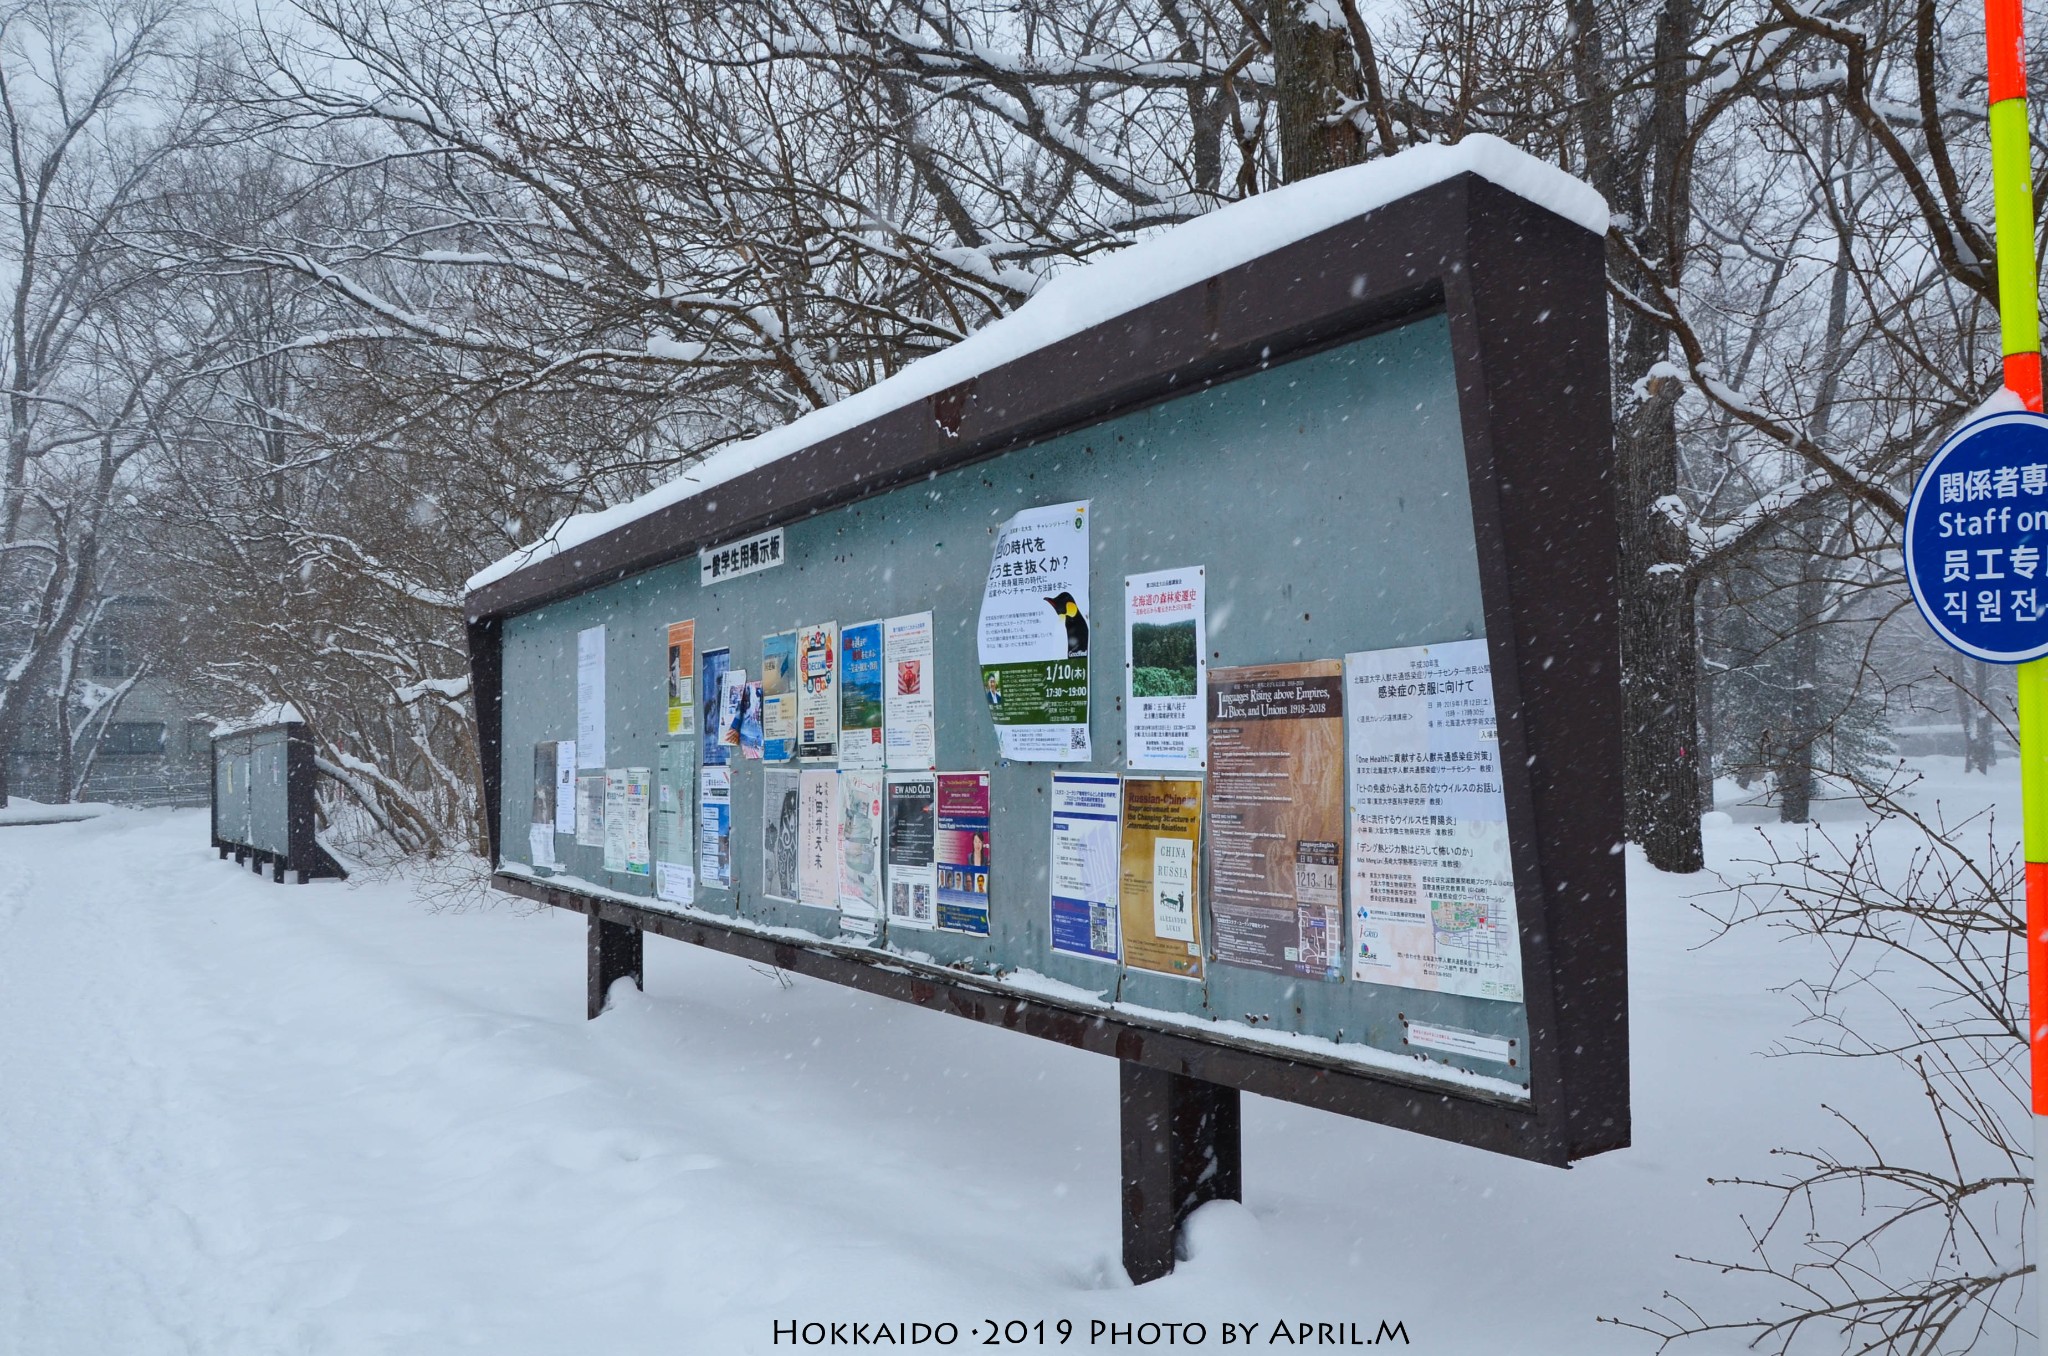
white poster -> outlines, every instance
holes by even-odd
[[[1196,941],[1193,886],[1195,845],[1192,840],[1159,836],[1153,842],[1153,933],[1156,938],[1191,943]]]
[[[702,884],[710,888],[729,888],[731,879],[731,813],[729,768],[721,765],[701,768],[700,779],[698,873]]]
[[[1090,604],[1089,583],[1089,500],[1029,509],[1010,518],[999,528],[979,614],[977,639],[983,697],[998,734],[1001,754],[1012,761],[1083,762],[1090,760],[1089,703]]]
[[[556,745],[556,767],[555,832],[574,835],[577,831],[576,796],[576,753],[577,745],[575,741],[559,741]]]
[[[604,775],[604,809],[603,864],[606,871],[624,872],[628,869],[629,819],[627,808],[627,774],[625,769],[608,769]]]
[[[883,774],[876,772],[841,771],[839,793],[838,852],[840,868],[837,902],[842,914],[841,928],[871,936],[879,926],[883,905]]]
[[[553,867],[556,863],[553,844],[554,830],[551,824],[530,824],[529,829],[529,842],[530,864],[536,867]]]
[[[623,802],[626,823],[624,841],[626,860],[625,870],[630,874],[649,875],[651,871],[650,814],[652,774],[648,767],[625,768]]]
[[[576,782],[576,841],[579,846],[592,847],[604,847],[605,775],[599,774],[579,776]]]
[[[931,611],[888,619],[884,624],[885,753],[887,767],[892,770],[930,770],[936,767],[935,710],[932,664],[934,645]]]
[[[1347,654],[1344,662],[1350,833],[1351,974],[1354,980],[1516,1002],[1523,1001],[1520,941],[1497,742],[1495,705],[1484,639]]]
[[[793,902],[799,898],[798,888],[800,855],[801,787],[800,773],[794,769],[771,767],[765,770],[762,819],[763,896]]]
[[[886,776],[884,847],[889,928],[931,929],[936,925],[937,872],[935,859],[936,837],[936,779],[929,773],[891,773]]]
[[[1108,961],[1117,961],[1122,930],[1119,924],[1121,779],[1115,775],[1053,773],[1051,787],[1050,921],[1052,946],[1056,951]]]
[[[838,859],[839,773],[829,769],[805,769],[800,775],[798,898],[804,904],[836,909],[838,905]]]
[[[694,901],[696,825],[689,794],[695,783],[694,760],[695,738],[686,737],[657,745],[658,765],[655,782],[653,879],[657,898],[686,905]]]
[[[654,864],[654,875],[657,897],[663,900],[687,905],[694,901],[694,871],[691,863],[665,860],[657,860]]]
[[[606,628],[601,625],[579,631],[577,639],[577,735],[575,746],[583,768],[601,768],[605,766],[606,742]]]
[[[1128,577],[1125,582],[1125,687],[1126,761],[1131,768],[1202,772],[1207,766],[1207,678],[1204,568],[1191,567]]]

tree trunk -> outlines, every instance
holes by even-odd
[[[1990,694],[1988,690],[1993,670],[1992,666],[1980,663],[1976,665],[1977,705],[1980,734],[1980,750],[1981,768],[1987,775],[1996,767],[1998,725],[1989,706]]]
[[[1625,831],[1659,870],[1693,872],[1704,866],[1699,821],[1700,806],[1697,692],[1699,658],[1695,614],[1695,582],[1685,566],[1687,543],[1681,528],[1657,508],[1660,501],[1677,493],[1676,382],[1665,382],[1634,415],[1617,423],[1616,439],[1620,487],[1622,584],[1620,604],[1624,730]],[[1641,334],[1637,343],[1662,342],[1662,334]]]
[[[1696,593],[1696,621],[1698,626],[1701,669],[1696,689],[1700,736],[1697,753],[1700,807],[1703,813],[1715,807],[1714,769],[1714,753],[1716,746],[1715,686],[1708,668],[1714,657],[1714,626],[1718,614],[1711,601],[1711,595],[1704,585]]]
[[[1828,544],[1828,525],[1817,509],[1801,516],[1790,534],[1800,553],[1800,577],[1795,600],[1791,719],[1780,776],[1780,821],[1801,824],[1809,820],[1815,785],[1816,750],[1823,735],[1821,705],[1821,627],[1827,603],[1827,586],[1821,555]],[[1822,379],[1815,401],[1811,425],[1815,441],[1827,441],[1843,362],[1852,242],[1849,225],[1854,215],[1846,203],[1837,213],[1837,255],[1830,282],[1829,306],[1823,340]],[[1819,149],[1823,163],[1838,172],[1824,191],[1853,197],[1849,176],[1854,168],[1840,159],[1831,121],[1824,125]]]
[[[1965,659],[1957,661],[1965,668],[1956,685],[1956,701],[1962,728],[1964,771],[1989,773],[1995,762],[1995,727],[1988,708],[1987,679],[1988,665]]]
[[[1800,545],[1800,578],[1796,593],[1795,632],[1791,641],[1791,667],[1792,690],[1786,730],[1781,742],[1778,774],[1781,823],[1805,823],[1811,819],[1811,803],[1815,789],[1815,751],[1822,734],[1820,715],[1820,614],[1825,604],[1825,583],[1820,567],[1821,525],[1810,517],[1801,521],[1792,535]]]
[[[1363,138],[1351,119],[1336,117],[1342,104],[1359,96],[1358,69],[1347,33],[1318,22],[1331,7],[1314,5],[1310,0],[1271,0],[1270,17],[1282,175],[1284,182],[1295,182],[1363,160]]]
[[[60,803],[67,803],[74,799],[70,791],[73,783],[74,759],[73,744],[74,732],[69,699],[69,682],[60,685],[54,699],[56,738],[56,755],[55,798]]]
[[[1616,393],[1624,397],[1642,383],[1648,397],[1616,426],[1621,551],[1620,606],[1624,711],[1626,831],[1660,870],[1685,873],[1702,869],[1697,698],[1699,659],[1689,541],[1663,505],[1678,497],[1677,382],[1649,378],[1654,366],[1668,358],[1669,335],[1652,321],[1629,315],[1621,323]],[[1666,0],[1656,26],[1656,85],[1645,133],[1648,176],[1637,174],[1635,186],[1615,183],[1628,197],[1639,197],[1643,177],[1649,179],[1647,209],[1632,214],[1644,227],[1640,243],[1667,291],[1679,292],[1690,212],[1687,149],[1688,48],[1695,20],[1690,0]]]

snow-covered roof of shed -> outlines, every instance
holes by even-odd
[[[1056,275],[1016,311],[954,344],[849,397],[761,435],[723,448],[662,485],[626,503],[560,520],[544,536],[489,565],[467,581],[472,591],[834,436],[1254,259],[1462,173],[1472,173],[1600,236],[1609,220],[1608,206],[1593,187],[1491,135],[1473,135],[1454,145],[1427,145],[1262,193],[1160,232],[1106,258]]]
[[[304,718],[296,706],[287,702],[272,702],[264,705],[244,718],[219,722],[212,727],[211,734],[214,738],[290,723],[303,723]]]

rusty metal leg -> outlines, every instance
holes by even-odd
[[[1175,1243],[1181,1225],[1196,1207],[1213,1199],[1242,1199],[1240,1095],[1238,1090],[1122,1060],[1120,1070],[1123,1206],[1123,1262],[1130,1279],[1138,1285],[1165,1276],[1173,1270]]]
[[[588,986],[587,1017],[594,1020],[604,1009],[606,996],[612,984],[620,978],[631,977],[636,987],[644,989],[642,964],[643,952],[643,933],[630,925],[605,921],[593,912],[588,917],[587,966]]]

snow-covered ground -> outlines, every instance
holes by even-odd
[[[6,807],[0,807],[0,827],[84,820],[96,817],[105,812],[108,807],[95,804],[52,805],[17,797],[11,797]]]
[[[1821,1102],[1876,1107],[1913,1094],[1882,1067],[1761,1057],[1797,1015],[1771,988],[1799,971],[1799,951],[1752,930],[1718,941],[1687,900],[1716,882],[1664,877],[1631,860],[1636,1146],[1560,1172],[1253,1097],[1245,1101],[1245,1204],[1208,1206],[1190,1228],[1191,1257],[1167,1280],[1130,1288],[1118,1266],[1116,1071],[1111,1061],[651,938],[645,996],[624,989],[601,1021],[583,1021],[583,920],[515,906],[433,913],[400,884],[279,886],[213,859],[201,811],[112,812],[86,822],[0,827],[0,1353],[736,1353],[773,1351],[778,1320],[952,1321],[978,1347],[989,1320],[1074,1324],[1070,1350],[1087,1346],[1091,1322],[1204,1321],[1214,1349],[1224,1321],[1259,1324],[1261,1350],[1275,1319],[1404,1323],[1413,1350],[1431,1353],[1641,1353],[1653,1344],[1595,1316],[1635,1316],[1668,1288],[1713,1305],[1723,1281],[1673,1254],[1739,1255],[1743,1197],[1705,1178],[1772,1173],[1769,1149],[1835,1135]],[[1924,797],[1957,806],[2017,798],[2010,776],[1963,779],[1952,760],[1930,759]],[[1740,812],[1709,819],[1708,853],[1719,868],[1753,853],[1759,828]]]

